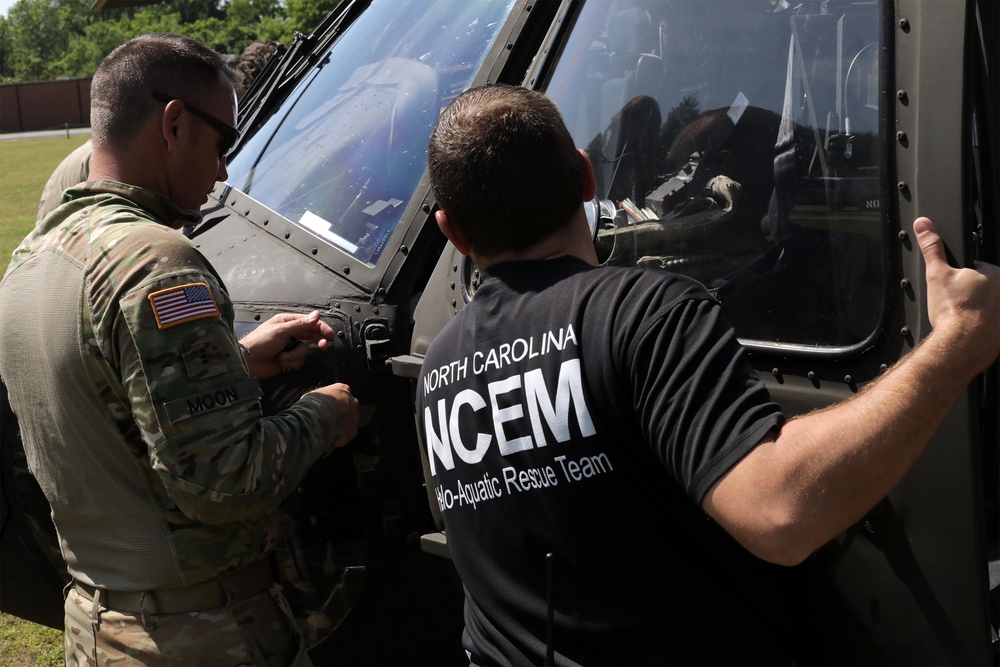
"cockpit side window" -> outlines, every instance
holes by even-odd
[[[603,262],[675,271],[691,275],[717,294],[744,341],[843,348],[862,344],[878,329],[885,298],[882,181],[885,170],[879,154],[880,62],[878,4],[831,1],[792,3],[771,0],[723,0],[707,6],[695,0],[611,0],[585,3],[543,89],[559,106],[578,145],[587,151],[597,174],[599,196],[611,202],[600,209],[616,212],[597,226],[595,240]]]
[[[374,266],[380,258],[426,168],[426,144],[441,109],[472,82],[513,5],[513,0],[476,4],[461,0],[373,0],[267,121],[243,145],[228,165],[230,184],[364,264]]]

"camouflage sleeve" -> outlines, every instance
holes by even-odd
[[[178,234],[168,251],[159,248],[138,254],[155,257],[142,268],[155,267],[117,300],[119,309],[109,308],[104,317],[114,314],[103,329],[115,356],[134,420],[142,434],[153,468],[182,513],[201,522],[216,524],[256,518],[279,504],[295,487],[313,463],[331,450],[340,435],[336,411],[320,396],[306,395],[290,408],[273,417],[262,418],[259,384],[249,375],[233,331],[233,307],[222,285],[200,253]],[[108,280],[108,284],[136,282]]]

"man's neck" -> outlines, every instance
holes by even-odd
[[[473,251],[470,255],[479,271],[484,271],[492,265],[511,261],[544,260],[567,256],[576,257],[594,266],[600,265],[582,206],[577,216],[565,227],[527,248],[488,255],[479,255]]]

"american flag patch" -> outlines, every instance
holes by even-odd
[[[153,293],[148,295],[159,330],[190,321],[210,317],[221,317],[220,312],[206,283],[195,283],[175,287]]]

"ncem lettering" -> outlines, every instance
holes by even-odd
[[[584,396],[579,359],[570,359],[560,364],[556,385],[554,403],[542,369],[535,369],[521,375],[516,375],[487,384],[487,398],[472,389],[461,390],[453,399],[438,399],[436,406],[437,420],[430,405],[424,407],[424,432],[431,474],[436,474],[436,460],[448,470],[455,469],[455,456],[467,464],[479,464],[495,439],[501,456],[548,445],[545,426],[557,442],[567,442],[571,436],[570,419],[573,414],[581,436],[588,437],[596,433]],[[478,412],[488,408],[491,412],[492,433],[476,432],[474,443],[466,441],[461,434],[462,415],[468,411]],[[508,439],[509,425],[521,425],[520,431],[531,434]],[[506,397],[509,404],[500,408],[500,397]],[[467,419],[463,423],[477,423],[483,420]],[[530,428],[524,428],[525,420]]]

